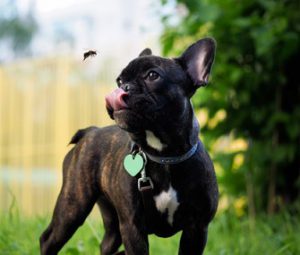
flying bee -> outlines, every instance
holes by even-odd
[[[84,56],[83,61],[87,58],[89,57],[93,57],[97,55],[97,51],[93,50],[90,50],[86,52],[82,55]]]

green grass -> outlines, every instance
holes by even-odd
[[[299,210],[292,215],[285,212],[279,214],[271,217],[263,216],[258,217],[252,227],[248,218],[238,218],[232,214],[228,213],[219,214],[210,225],[208,243],[205,252],[206,255],[214,254],[225,255],[230,255],[234,254],[241,255],[245,254],[261,255],[279,255],[300,254],[300,233]],[[19,255],[26,254],[30,255],[39,254],[39,246],[38,239],[40,235],[49,223],[50,217],[44,216],[45,217],[26,218],[20,217],[18,213],[0,214],[0,255]],[[99,241],[103,236],[101,221],[89,218],[62,250],[60,254],[71,255],[84,254],[88,255],[99,254]],[[150,236],[150,254],[155,255],[172,255],[177,254],[180,233],[174,237],[166,239]]]

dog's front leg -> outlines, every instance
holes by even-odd
[[[142,217],[137,213],[133,211],[135,210],[130,211],[130,210],[126,213],[127,215],[123,219],[123,217],[119,215],[120,225],[120,231],[122,239],[125,249],[125,254],[128,255],[149,255],[149,251],[148,236],[146,232],[145,225],[144,223],[143,225],[143,217]],[[128,215],[128,212],[130,212],[136,215]]]
[[[179,255],[202,255],[207,241],[207,226],[200,225],[196,224],[192,224],[187,227],[184,228],[180,241]]]
[[[137,226],[132,222],[123,223],[120,224],[120,230],[122,238],[123,243],[125,248],[125,254],[128,255],[148,255],[149,251],[148,238],[146,233],[140,229],[141,228]]]

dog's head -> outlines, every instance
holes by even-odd
[[[188,116],[191,109],[190,98],[198,88],[207,84],[215,53],[215,41],[209,38],[205,38],[193,44],[178,58],[171,59],[153,56],[150,49],[146,49],[135,59],[130,62],[122,71],[117,80],[118,88],[106,96],[106,104],[107,110],[111,118],[115,120],[118,126],[126,131],[134,133],[142,131],[146,129],[151,130],[156,130],[158,125],[167,128],[170,123],[175,123],[180,125],[181,121],[185,120]]]

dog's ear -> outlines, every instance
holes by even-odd
[[[143,50],[139,55],[139,57],[143,56],[152,55],[152,52],[150,48],[147,48]]]
[[[205,38],[200,40],[188,47],[184,53],[178,58],[176,60],[180,64],[190,77],[192,80],[194,85],[197,88],[201,86],[205,86],[208,82],[210,71],[214,60],[216,44],[215,40],[211,38]]]

